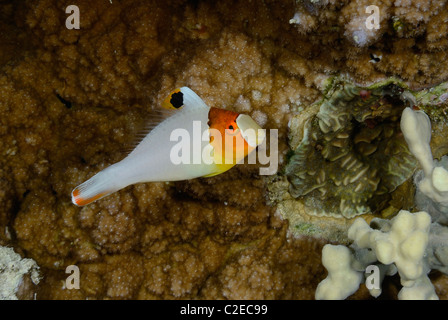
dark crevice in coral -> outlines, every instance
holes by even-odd
[[[68,109],[71,109],[72,107],[72,103],[69,101],[63,98],[57,93],[56,92],[56,96],[61,103],[65,105],[64,106]]]

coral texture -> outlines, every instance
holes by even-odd
[[[386,275],[393,275],[398,272],[403,287],[397,295],[400,300],[438,300],[433,286],[427,275],[430,270],[426,260],[425,250],[427,249],[431,219],[427,212],[419,212],[413,213],[403,210],[391,220],[373,219],[370,227],[363,218],[357,218],[348,231],[348,237],[354,241],[351,246],[352,252],[344,246],[325,245],[323,251],[323,262],[329,272],[328,277],[321,282],[317,288],[316,293],[316,299],[344,299],[356,291],[363,278],[363,274],[367,267],[377,267],[379,275],[376,280],[366,280],[377,283],[371,283],[370,293],[377,298],[381,293],[381,283]]]
[[[0,244],[12,246],[40,265],[43,278],[39,284],[37,299],[102,299],[249,298],[312,299],[318,282],[325,276],[319,255],[324,242],[312,238],[288,239],[288,221],[281,220],[265,202],[267,181],[258,176],[258,167],[243,165],[214,178],[168,184],[160,182],[132,186],[83,209],[75,208],[70,201],[70,190],[100,170],[122,158],[124,150],[152,109],[175,87],[190,86],[210,105],[249,114],[265,128],[279,128],[280,166],[286,162],[288,121],[294,113],[307,112],[308,106],[321,96],[322,82],[331,75],[342,74],[365,85],[392,75],[402,78],[414,88],[427,87],[448,79],[446,23],[446,7],[444,1],[374,1],[381,9],[380,31],[372,35],[357,33],[358,41],[352,40],[364,13],[355,1],[196,1],[176,0],[168,2],[135,0],[117,1],[77,1],[81,18],[79,30],[65,28],[67,3],[57,0],[1,1],[0,6],[0,87]],[[80,268],[80,290],[64,288],[61,284],[67,277],[65,267],[75,264]],[[304,24],[288,23],[295,16],[304,20]],[[427,10],[420,13],[422,4]]]
[[[354,216],[379,210],[387,198],[386,194],[390,193],[405,181],[411,177],[417,163],[409,151],[400,131],[398,119],[407,101],[403,97],[407,91],[388,81],[384,84],[376,84],[372,87],[360,88],[347,83],[333,83],[334,89],[328,94],[329,98],[322,101],[318,113],[305,126],[303,139],[297,147],[286,168],[286,174],[291,183],[290,193],[295,197],[304,197],[308,212],[315,215],[342,216],[350,219]]]
[[[34,260],[26,258],[22,259],[12,248],[4,247],[0,247],[0,300],[31,299],[35,298],[34,295],[29,296],[25,293],[34,292],[34,285],[38,284],[40,280],[39,268]]]

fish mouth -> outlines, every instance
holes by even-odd
[[[260,127],[249,115],[241,114],[237,117],[236,122],[238,126],[241,131],[242,136],[249,146],[254,148],[261,144],[264,140],[266,135],[265,130]]]

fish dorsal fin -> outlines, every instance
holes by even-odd
[[[158,109],[150,111],[146,116],[144,116],[141,120],[137,126],[138,127],[135,131],[135,134],[133,138],[126,146],[123,151],[127,155],[131,153],[150,132],[162,122],[174,114],[175,114],[175,110]]]
[[[194,91],[187,87],[183,87],[174,90],[166,97],[162,103],[162,108],[158,108],[152,111],[143,119],[143,123],[137,133],[134,139],[125,150],[127,154],[131,153],[150,132],[162,122],[175,114],[180,110],[190,111],[193,110],[207,110],[211,109],[205,103]]]
[[[183,87],[175,90],[170,93],[167,98],[164,99],[162,106],[164,109],[173,110],[173,109],[177,110],[186,109],[190,110],[195,109],[210,109],[207,105],[194,91],[187,87]]]

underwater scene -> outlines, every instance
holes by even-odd
[[[176,0],[168,1],[148,0],[0,0],[0,300],[265,300],[447,300],[448,292],[448,0],[258,0],[246,1]],[[240,315],[270,315],[262,302],[239,309]],[[189,304],[176,313],[211,317],[213,309],[197,309]]]

